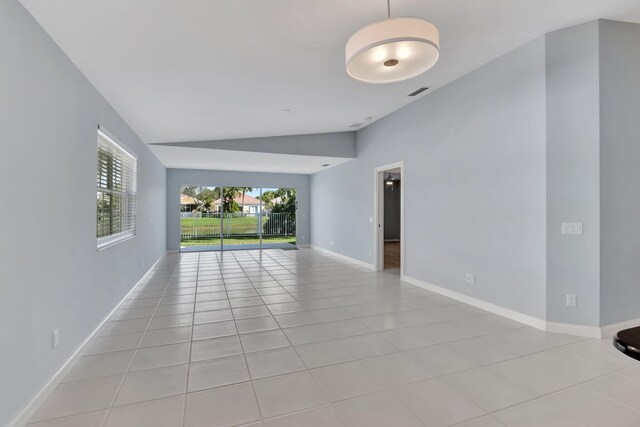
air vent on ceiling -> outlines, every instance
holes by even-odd
[[[409,94],[408,96],[416,96],[421,93],[429,89],[429,87],[423,87]]]
[[[356,128],[360,127],[365,123],[355,123],[349,126],[351,128]]]

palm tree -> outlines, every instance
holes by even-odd
[[[234,199],[238,196],[240,192],[240,188],[236,187],[224,187],[222,198],[222,208],[223,212],[237,212],[238,207]]]
[[[273,208],[273,204],[272,202],[275,197],[276,197],[274,191],[268,190],[267,191],[263,191],[261,197],[262,202],[263,210],[269,211]]]
[[[241,213],[244,213],[244,203],[245,195],[247,192],[251,192],[253,189],[254,188],[246,187],[242,187],[238,189],[242,192],[241,207],[240,205]]]

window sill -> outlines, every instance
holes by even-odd
[[[105,250],[120,243],[124,242],[131,239],[135,238],[137,236],[134,234],[129,234],[111,239],[98,244],[97,249],[98,252]]]

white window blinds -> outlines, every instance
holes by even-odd
[[[97,179],[97,243],[98,249],[106,247],[128,238],[135,236],[136,230],[137,166],[137,159],[120,145],[117,140],[103,129],[98,129]]]

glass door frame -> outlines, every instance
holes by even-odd
[[[296,249],[298,246],[298,202],[297,196],[299,188],[291,186],[292,187],[257,187],[259,190],[259,202],[257,216],[258,249],[262,251],[264,246],[263,237],[264,214],[263,209],[263,189],[279,188],[294,189],[296,193],[295,210],[295,240],[293,245]],[[180,184],[178,190],[178,199],[179,201],[184,188],[189,187],[211,188],[213,189],[220,188],[220,194],[219,198],[220,202],[220,211],[213,211],[219,213],[220,223],[218,236],[220,241],[219,249],[210,249],[210,251],[224,251],[224,221],[225,217],[224,206],[224,192],[226,188],[235,188],[232,186],[226,186],[192,185]],[[178,218],[179,223],[178,225],[180,231],[178,235],[179,240],[178,244],[179,252],[190,252],[184,251],[181,243],[182,237],[182,214]],[[240,213],[244,215],[244,211]],[[215,209],[215,200],[214,207]]]
[[[263,249],[262,233],[263,235],[262,224],[262,216],[263,218],[262,209],[263,204],[262,199],[262,187],[254,187],[259,189],[259,200],[258,211],[256,214],[256,224],[258,240],[258,251]],[[221,220],[220,229],[220,238],[221,240],[220,251],[224,251],[224,220],[226,213],[224,210],[224,201],[223,203],[224,192],[226,188],[242,188],[244,187],[224,186],[220,186],[220,222]],[[242,218],[244,215],[244,204],[243,209],[240,213]],[[229,225],[229,229],[231,229],[232,225]],[[241,250],[243,248],[237,248]],[[228,212],[231,214],[233,212]]]

